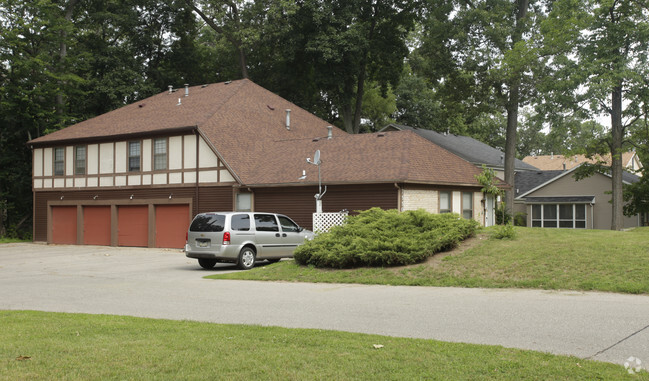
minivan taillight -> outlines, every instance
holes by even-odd
[[[230,232],[224,232],[223,235],[223,240],[222,244],[225,245],[229,245],[231,237]]]

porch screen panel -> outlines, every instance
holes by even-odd
[[[574,228],[573,211],[573,204],[560,204],[559,207],[559,227],[564,228]]]
[[[557,227],[557,205],[555,204],[547,204],[543,205],[543,227]]]

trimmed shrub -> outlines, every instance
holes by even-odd
[[[513,225],[508,224],[506,225],[498,225],[494,227],[492,232],[490,236],[491,239],[508,239],[510,240],[514,239],[516,234]]]
[[[435,253],[453,248],[461,241],[473,235],[478,225],[477,221],[462,219],[456,214],[432,214],[423,210],[400,212],[393,210],[386,211],[378,208],[373,208],[349,217],[345,225],[332,228],[329,232],[320,234],[314,239],[298,247],[294,253],[294,258],[298,264],[326,268],[347,268],[367,266],[379,267],[405,265],[421,262]]]

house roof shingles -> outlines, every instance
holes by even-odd
[[[244,79],[231,82],[189,87],[189,96],[185,97],[183,88],[171,94],[167,91],[33,140],[29,144],[36,146],[47,146],[97,140],[107,141],[145,135],[153,136],[184,129],[197,129],[206,139],[243,185],[300,185],[317,183],[317,168],[305,162],[319,148],[322,153],[322,180],[329,183],[414,182],[436,184],[451,184],[479,186],[474,176],[480,172],[477,168],[461,158],[410,131],[389,132],[374,134],[351,135],[333,126],[333,139],[326,139],[328,123],[305,110],[248,80]],[[286,109],[290,109],[290,129],[286,128]],[[307,170],[307,181],[298,181],[303,170]]]
[[[400,130],[410,130],[432,142],[452,152],[470,162],[479,165],[484,164],[490,167],[504,168],[504,153],[501,151],[471,137],[451,134],[442,134],[432,130],[424,129],[396,124],[392,124],[383,129],[387,130],[395,129]],[[524,162],[515,158],[515,170],[539,170],[534,166]]]
[[[592,159],[586,158],[586,156],[581,154],[579,155],[568,156],[562,155],[548,155],[528,156],[523,159],[523,162],[536,167],[542,170],[569,170],[585,162],[590,163],[594,163],[599,160],[603,160],[605,164],[610,166],[611,159],[610,155],[598,156]],[[623,166],[628,166],[635,153],[633,152],[624,152],[622,155]],[[565,163],[565,168],[563,167]]]

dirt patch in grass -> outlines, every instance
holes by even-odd
[[[480,233],[463,241],[456,247],[451,250],[443,252],[439,252],[430,257],[424,262],[411,265],[392,267],[390,269],[391,271],[396,273],[401,271],[401,270],[415,267],[424,266],[434,268],[439,267],[443,259],[448,256],[454,256],[459,255],[472,248],[482,243],[489,238],[487,233]]]

